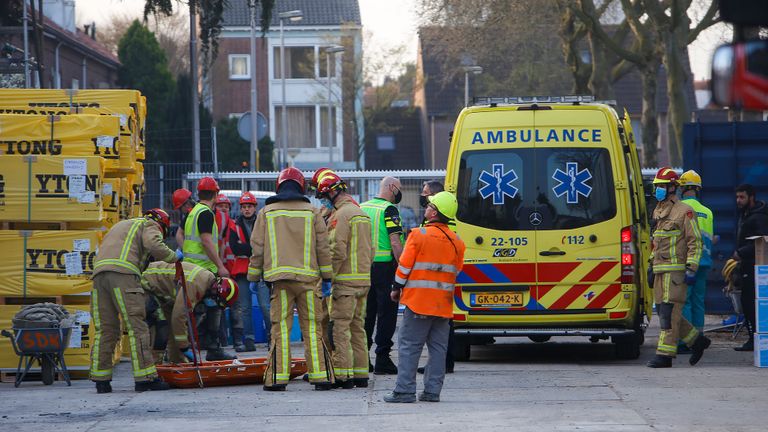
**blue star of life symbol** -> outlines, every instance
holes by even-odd
[[[514,170],[504,171],[504,164],[492,164],[492,172],[483,170],[479,176],[479,180],[486,184],[479,189],[480,196],[484,199],[492,196],[493,205],[503,205],[505,200],[505,195],[513,199],[517,194],[519,190],[510,184],[519,178]]]
[[[553,175],[552,178],[560,182],[559,184],[552,188],[553,191],[558,198],[565,194],[567,204],[578,204],[580,195],[588,198],[593,188],[585,183],[593,177],[588,169],[578,170],[578,162],[567,162],[565,172],[558,168]]]

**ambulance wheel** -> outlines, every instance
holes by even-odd
[[[468,337],[462,337],[456,336],[453,346],[453,355],[455,361],[469,361],[471,353],[471,346],[470,341]]]
[[[552,336],[546,335],[532,335],[527,337],[533,342],[540,343],[544,343],[550,340]]]
[[[624,360],[633,360],[639,358],[640,354],[640,347],[643,343],[644,339],[643,331],[628,336],[616,337],[613,340],[615,346],[616,358]]]
[[[51,359],[47,356],[43,356],[40,362],[41,364],[41,379],[44,385],[51,385],[54,383],[55,375],[55,370],[54,365]]]

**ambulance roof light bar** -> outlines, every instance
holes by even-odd
[[[474,97],[474,105],[489,105],[512,104],[550,103],[603,103],[615,106],[617,101],[596,101],[593,95],[567,95],[565,96],[522,96],[500,97]]]

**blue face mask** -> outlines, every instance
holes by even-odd
[[[203,300],[203,303],[208,307],[213,307],[217,306],[216,301],[213,299],[209,297],[205,297]]]
[[[667,196],[667,192],[666,188],[662,187],[656,187],[655,192],[655,198],[660,202],[664,200]]]
[[[331,210],[335,209],[334,208],[333,203],[327,198],[322,198],[321,201],[322,205],[328,209]]]

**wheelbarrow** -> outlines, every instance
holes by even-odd
[[[7,330],[2,330],[0,334],[10,339],[15,352],[19,357],[14,386],[19,387],[21,383],[35,362],[39,364],[41,372],[41,379],[44,385],[53,385],[56,372],[61,372],[68,386],[72,386],[64,358],[64,351],[68,345],[72,330],[72,327],[58,328],[14,328],[12,333]],[[22,373],[22,365],[24,368]]]

